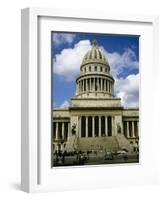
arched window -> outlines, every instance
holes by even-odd
[[[102,73],[102,67],[101,65],[100,70]]]
[[[91,71],[91,66],[89,66],[89,71]]]

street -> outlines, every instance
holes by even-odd
[[[90,165],[107,164],[113,164],[130,163],[138,163],[139,161],[138,154],[134,153],[135,154],[125,155],[115,155],[111,158],[105,158],[103,153],[98,153],[97,155],[93,154],[89,154],[88,156],[84,155],[81,159],[78,155],[69,156],[65,156],[63,160],[63,157],[59,157],[56,161],[56,159],[54,159],[53,166],[71,166],[86,165]]]

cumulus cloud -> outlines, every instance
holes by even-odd
[[[133,69],[137,69],[139,65],[139,64],[136,57],[135,53],[132,49],[128,48],[124,49],[124,50],[123,54],[120,54],[117,52],[110,53],[108,52],[103,48],[103,50],[108,60],[111,67],[111,73],[114,77],[118,77],[120,75],[126,70],[127,70],[129,74]]]
[[[122,99],[122,102],[123,106],[128,107],[139,107],[139,74],[133,75],[135,74],[132,74],[128,76],[124,79],[122,78],[119,79],[116,79],[115,84],[115,91],[116,95]]]
[[[75,34],[65,33],[53,33],[53,41],[54,45],[58,45],[56,46],[63,44],[67,44],[65,43],[70,44],[71,44],[76,36]]]
[[[68,101],[64,101],[60,106],[60,108],[66,108],[70,106],[70,105]]]
[[[122,104],[126,107],[137,107],[139,103],[139,74],[131,74],[132,70],[134,69],[138,69],[139,65],[138,61],[135,54],[133,50],[129,48],[124,49],[124,52],[121,54],[117,52],[110,53],[106,51],[103,47],[100,47],[106,56],[108,60],[111,67],[111,73],[112,75],[115,79],[115,90],[116,96],[121,97],[122,99]],[[61,53],[56,55],[55,58],[53,65],[54,73],[55,73],[64,77],[66,82],[67,81],[74,81],[77,77],[78,76],[80,71],[80,67],[83,57],[87,51],[91,49],[91,44],[89,40],[82,40],[75,44],[73,48],[69,48],[65,49],[62,50]],[[125,73],[123,72],[127,72],[126,77],[122,78],[121,74]]]
[[[81,40],[81,41],[74,45],[74,47],[72,48],[63,49],[59,55],[58,53],[55,57],[53,65],[54,73],[61,75],[65,77],[65,80],[70,81],[75,80],[75,79],[79,73],[80,69],[80,67],[83,57],[88,50],[90,50],[91,46],[91,44],[89,40]]]

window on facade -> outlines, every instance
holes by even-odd
[[[89,66],[89,71],[91,71],[91,66]]]
[[[107,72],[107,68],[105,68],[105,72]]]
[[[97,71],[97,66],[95,66],[95,71]]]
[[[102,67],[100,67],[100,71],[102,72]]]

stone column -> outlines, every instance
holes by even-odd
[[[86,128],[85,126],[86,130],[86,137],[88,137],[88,117],[86,115]]]
[[[109,79],[108,81],[108,93],[110,93],[109,88],[110,83],[109,85]]]
[[[71,134],[70,136],[71,132],[70,127],[71,129],[70,124],[68,121],[68,138],[70,138]]]
[[[107,91],[107,86],[106,88],[107,84],[107,80],[105,80],[105,91]]]
[[[95,118],[96,117],[92,116],[92,137],[95,137]]]
[[[112,95],[112,82],[110,80],[110,92]]]
[[[56,140],[58,140],[58,122],[56,122]]]
[[[90,89],[92,92],[92,78],[90,78]]]
[[[105,80],[105,90],[107,93],[107,80]]]
[[[100,81],[100,77],[98,80],[99,91],[101,91]]]
[[[139,137],[139,121],[137,121],[136,125],[137,123],[137,137]]]
[[[116,133],[115,120],[115,116],[112,116],[112,136],[114,136],[118,133]]]
[[[103,91],[103,79],[101,77],[101,91]]]
[[[88,78],[88,91],[90,91],[90,78]]]
[[[95,83],[96,79],[94,78],[94,92],[95,90],[96,81]]]
[[[99,116],[99,135],[101,138],[101,116]]]
[[[128,139],[130,137],[129,132],[129,123],[130,122],[126,121],[126,133],[127,131],[126,135]]]
[[[83,80],[84,86],[84,93],[86,88],[85,80],[86,79]]]
[[[112,94],[114,94],[113,82],[111,85]]]
[[[86,93],[88,90],[88,80],[86,78],[85,82],[86,80]]]
[[[99,78],[96,79],[97,83],[97,91],[99,91]]]
[[[134,126],[134,121],[132,121],[132,137],[135,137]]]
[[[80,83],[81,81],[81,93],[83,90],[83,83],[81,79]]]
[[[109,117],[105,116],[105,135],[108,136],[108,118]]]
[[[104,91],[106,91],[105,78],[104,80]]]
[[[82,90],[81,80],[80,83],[80,94]]]
[[[80,92],[80,81],[78,81],[78,95]]]
[[[109,80],[107,80],[107,91],[109,94]]]
[[[78,119],[78,125],[79,123],[78,128],[79,134],[78,134],[80,138],[81,136],[81,115]]]
[[[62,122],[62,139],[64,139],[64,122]]]

